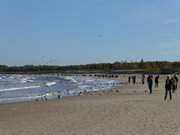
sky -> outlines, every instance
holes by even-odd
[[[40,65],[44,64],[57,65],[68,65],[79,64],[98,63],[122,61],[138,61],[142,58],[148,61],[161,60],[180,61],[180,0],[0,0],[0,64],[13,65]]]

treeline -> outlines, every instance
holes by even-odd
[[[61,66],[37,65],[39,66],[35,65],[15,66],[12,66],[0,65],[0,73],[80,73],[99,72],[103,72],[112,73],[110,72],[119,73],[138,73],[136,72],[145,73],[170,73],[179,72],[180,70],[180,62],[174,62],[162,61],[146,62],[140,61],[142,62],[125,62],[105,63],[95,64],[79,65]]]

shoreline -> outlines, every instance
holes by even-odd
[[[118,79],[103,78],[93,77],[86,77],[83,79],[83,75],[82,77],[76,76],[66,76],[68,77],[70,77],[66,80],[76,82],[78,83],[73,83],[76,84],[77,88],[74,85],[75,89],[76,90],[70,89],[65,90],[66,94],[64,92],[61,88],[59,85],[56,85],[60,87],[58,87],[51,90],[50,89],[52,88],[48,88],[49,91],[46,93],[42,94],[40,93],[30,97],[27,95],[22,96],[20,97],[10,96],[6,98],[3,97],[3,95],[1,100],[0,98],[0,104],[5,104],[23,102],[24,102],[43,101],[61,99],[65,97],[77,96],[81,96],[85,94],[101,91],[110,91],[115,88],[122,87],[124,86],[122,85],[126,85],[126,83]],[[44,86],[45,88],[41,87],[42,84],[40,84],[36,83],[38,84],[25,85],[21,87],[16,86],[12,88],[0,89],[0,92],[4,92],[3,94],[1,95],[6,94],[5,92],[11,92],[18,90],[16,91],[20,92],[20,90],[27,90],[36,88],[38,89],[42,89],[43,92],[43,89],[47,88],[47,87]],[[90,80],[96,80],[97,78],[97,82],[95,81],[91,84],[88,84],[88,82],[89,78]],[[78,82],[82,82],[80,81],[83,80],[87,80],[87,82],[83,84],[79,85]],[[58,83],[60,84],[61,82],[56,81],[55,84]],[[65,81],[66,79],[67,78],[65,76],[64,79]],[[48,85],[48,82],[46,82],[44,83]],[[21,77],[25,77],[26,79],[26,75]],[[57,89],[61,89],[61,91],[59,90]],[[23,79],[19,80],[20,81]],[[54,77],[53,75],[52,77]],[[50,83],[52,83],[51,81]],[[54,85],[54,82],[53,83]],[[87,87],[84,87],[85,86]]]
[[[123,87],[127,87],[124,85],[120,86],[117,86],[113,88],[109,89],[100,90],[94,91],[90,91],[86,92],[88,91],[81,92],[77,95],[67,96],[60,97],[60,95],[57,95],[55,98],[55,96],[51,99],[47,99],[47,97],[41,97],[28,100],[15,101],[13,102],[14,101],[4,102],[0,103],[0,107],[2,105],[15,104],[13,105],[24,103],[30,103],[43,102],[41,103],[48,102],[58,101],[60,102],[64,100],[65,99],[69,99],[73,98],[72,99],[76,97],[81,97],[100,95],[106,95],[108,93],[112,93],[116,90],[118,89],[119,93]]]

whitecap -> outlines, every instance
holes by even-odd
[[[56,85],[56,82],[47,82],[45,85],[48,87],[55,85]]]
[[[31,89],[40,88],[40,86],[27,86],[29,87],[24,87],[16,88],[12,88],[0,89],[0,92],[11,91],[22,90]]]

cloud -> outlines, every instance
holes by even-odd
[[[174,19],[169,19],[165,21],[165,24],[173,24],[180,23],[180,18],[176,18]]]

